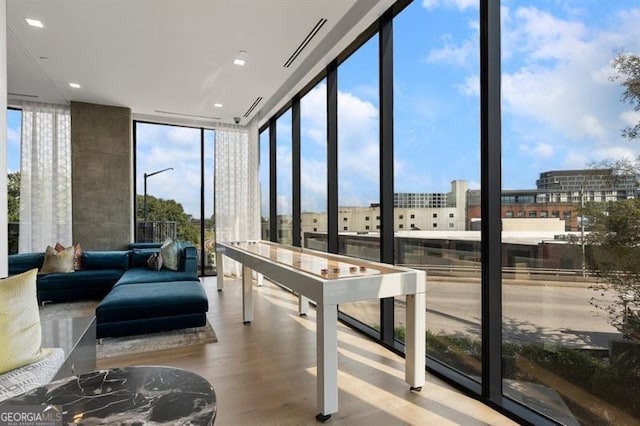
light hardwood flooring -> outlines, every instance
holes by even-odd
[[[163,365],[183,368],[197,373],[209,380],[216,392],[218,408],[216,425],[320,425],[313,417],[317,414],[316,393],[315,312],[312,308],[306,318],[297,315],[297,298],[266,281],[263,287],[254,287],[254,322],[243,326],[241,314],[241,281],[225,279],[225,290],[219,294],[216,290],[216,278],[205,278],[204,283],[210,305],[208,318],[217,334],[218,342],[158,352],[115,358],[98,362],[98,369],[134,365]],[[336,425],[478,425],[513,425],[512,421],[481,403],[462,394],[440,380],[428,374],[427,383],[420,393],[412,393],[404,380],[404,359],[341,324],[339,328],[339,410],[327,424]]]

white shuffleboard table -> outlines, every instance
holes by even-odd
[[[296,292],[301,295],[300,314],[306,313],[309,299],[316,303],[317,363],[317,402],[320,413],[315,417],[322,422],[327,421],[338,409],[337,358],[337,313],[339,304],[364,300],[400,296],[406,296],[405,379],[413,390],[420,391],[425,381],[425,297],[426,279],[425,272],[406,268],[337,255],[275,243],[262,241],[216,243],[218,290],[223,290],[222,254],[242,264],[243,286],[243,320],[246,325],[253,320],[252,287],[252,270]]]

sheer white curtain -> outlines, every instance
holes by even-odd
[[[258,176],[259,151],[257,127],[253,125],[245,128],[238,126],[221,126],[215,128],[215,206],[216,240],[221,242],[255,240],[260,238],[260,214]],[[239,265],[223,256],[224,262],[223,269],[226,274],[233,274],[240,275]]]
[[[47,245],[54,245],[57,241],[66,246],[72,244],[71,163],[70,109],[66,106],[24,102],[22,106],[21,165],[19,252],[45,251]]]

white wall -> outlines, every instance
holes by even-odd
[[[2,230],[0,241],[0,277],[6,277],[8,274],[8,244],[7,231],[8,227],[7,196],[7,98],[7,74],[6,35],[7,31],[6,24],[6,0],[0,0],[0,111],[3,111],[0,115],[0,226]]]

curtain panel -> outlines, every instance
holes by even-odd
[[[68,106],[24,102],[22,106],[20,212],[19,252],[44,251],[48,245],[55,245],[57,241],[66,246],[72,245],[71,158],[70,112]]]
[[[253,125],[245,128],[238,126],[220,126],[215,128],[215,206],[216,240],[221,242],[255,240],[260,239],[260,200],[258,176],[259,152],[257,127]],[[223,256],[224,260],[223,271],[227,274],[241,275],[240,265]]]

